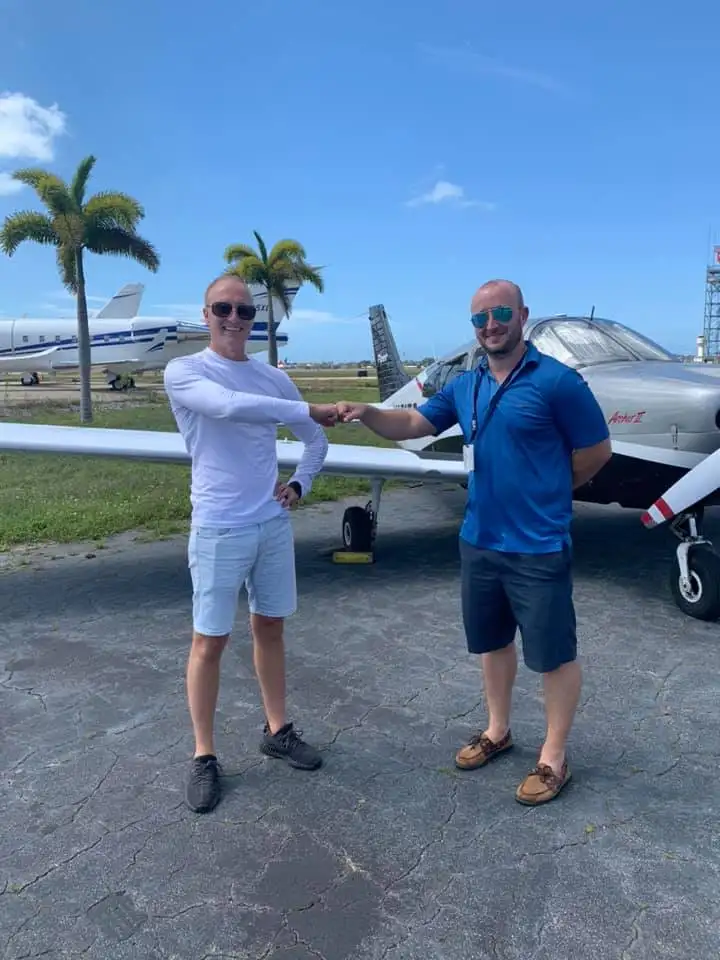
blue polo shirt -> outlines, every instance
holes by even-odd
[[[474,444],[474,470],[469,477],[467,504],[460,537],[478,547],[506,552],[541,553],[557,551],[570,542],[573,494],[572,451],[600,443],[610,435],[602,410],[585,380],[574,370],[528,343],[526,354],[503,391],[488,423]],[[499,388],[484,358],[477,370],[465,372],[452,379],[445,388],[416,409],[441,433],[459,423],[467,444],[472,432],[473,397],[477,386],[477,427],[480,432],[491,398]]]

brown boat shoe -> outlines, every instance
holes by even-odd
[[[510,729],[502,740],[496,743],[490,740],[485,733],[480,733],[471,737],[468,743],[457,752],[455,759],[456,766],[461,769],[470,770],[479,768],[495,757],[509,749],[513,746],[512,735]]]
[[[553,800],[571,779],[571,772],[566,761],[564,761],[560,776],[556,775],[550,766],[545,764],[538,764],[528,775],[519,786],[516,793],[516,799],[519,803],[530,806],[536,806]]]

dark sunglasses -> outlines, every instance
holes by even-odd
[[[513,308],[509,306],[498,306],[490,310],[482,311],[471,316],[471,323],[477,328],[482,328],[486,326],[489,320],[490,316],[497,322],[504,324],[509,324],[513,317]]]
[[[210,305],[211,312],[217,317],[223,319],[229,318],[232,314],[234,309],[239,320],[244,321],[250,321],[254,319],[257,311],[255,306],[244,303],[233,303],[222,301],[218,301]]]

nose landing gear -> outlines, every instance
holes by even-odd
[[[384,480],[373,479],[372,484],[372,492],[371,499],[365,507],[355,506],[345,509],[342,521],[342,538],[344,550],[350,553],[368,553],[372,552],[377,530],[377,520]]]
[[[670,529],[680,540],[670,574],[670,587],[675,602],[684,613],[696,619],[708,621],[717,620],[720,616],[720,557],[708,539],[703,536],[701,530],[703,515],[703,508],[678,515],[670,525]]]

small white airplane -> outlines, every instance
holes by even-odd
[[[133,374],[163,368],[174,357],[198,351],[208,342],[208,329],[203,321],[137,316],[144,289],[144,284],[127,284],[89,320],[92,366],[103,371],[112,389],[126,389],[135,385]],[[56,373],[79,368],[77,322],[75,318],[62,319],[0,319],[0,373],[21,373],[20,381],[25,387],[40,383],[40,373]],[[248,353],[258,353],[268,349],[268,320],[256,319],[248,343]],[[267,293],[261,286],[250,285],[258,315],[267,314]],[[277,330],[285,314],[281,302],[273,300],[277,345],[287,345],[288,337]],[[300,288],[294,286],[287,289],[291,304]]]
[[[533,320],[525,334],[543,352],[574,346],[564,361],[582,371],[606,412],[611,429],[613,457],[593,482],[577,492],[576,500],[645,508],[640,520],[647,527],[668,523],[680,540],[671,579],[672,595],[683,613],[705,621],[720,618],[720,557],[699,530],[704,506],[717,502],[720,485],[720,385],[699,373],[695,382],[679,360],[628,327],[590,318],[557,317]],[[330,443],[323,469],[325,474],[362,477],[371,480],[372,497],[366,506],[350,506],[342,517],[342,540],[347,551],[369,551],[375,542],[382,487],[388,479],[467,484],[467,473],[461,454],[462,436],[456,428],[409,448],[409,443],[392,448]],[[189,464],[189,457],[180,433],[0,422],[0,451],[108,457]],[[480,356],[475,340],[411,379],[403,369],[383,307],[369,309],[382,406],[416,406],[422,397],[465,369],[471,369]],[[279,471],[291,471],[297,466],[304,449],[301,442],[278,440],[276,449]],[[670,416],[664,433],[659,429],[663,416]],[[711,416],[712,429],[704,427],[704,417]],[[626,403],[639,404],[643,409],[625,409]],[[611,390],[610,407],[604,393]]]

